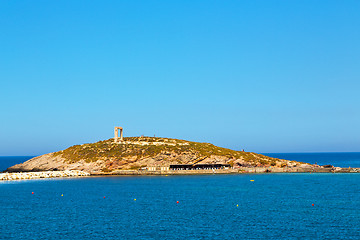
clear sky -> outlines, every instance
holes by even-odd
[[[125,136],[152,135],[212,143],[227,148],[259,152],[295,152],[360,151],[360,1],[302,0],[266,1],[195,1],[27,1],[5,0],[0,2],[0,155],[37,155],[66,148],[72,145],[113,138],[113,126],[123,126]]]

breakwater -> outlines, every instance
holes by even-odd
[[[250,167],[252,168],[222,169],[192,170],[172,170],[164,171],[122,170],[118,170],[107,172],[92,172],[90,173],[78,170],[53,171],[31,172],[20,172],[4,173],[0,173],[0,181],[19,180],[50,178],[75,177],[80,177],[84,176],[97,175],[140,175],[191,175],[214,174],[233,174],[252,173],[250,174],[259,173],[360,173],[360,168],[325,168],[321,167],[301,168],[292,168],[258,167]]]
[[[33,172],[24,172],[4,173],[0,173],[0,181],[2,180],[6,181],[7,180],[23,180],[30,179],[51,178],[70,177],[74,177],[89,176],[90,174],[86,172],[78,170],[66,170],[64,171],[53,171]]]
[[[243,167],[239,168],[219,169],[212,169],[190,170],[157,170],[153,171],[145,170],[117,170],[106,172],[92,172],[91,175],[192,175],[215,174],[241,174],[274,173],[360,173],[360,168],[351,168],[329,167],[315,167],[311,165],[307,165],[304,167],[286,167],[282,168],[272,167]]]

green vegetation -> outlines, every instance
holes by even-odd
[[[141,167],[138,165],[134,165],[130,167],[130,170],[137,170]]]
[[[54,156],[60,156],[66,159],[67,163],[74,163],[81,160],[88,163],[98,161],[104,161],[115,162],[119,165],[124,164],[120,162],[125,158],[131,169],[138,169],[143,166],[132,163],[145,158],[153,158],[161,156],[161,159],[168,159],[169,156],[180,156],[183,154],[189,154],[195,156],[195,162],[198,162],[211,156],[219,156],[229,158],[229,164],[234,165],[234,160],[241,159],[251,164],[258,164],[275,166],[277,159],[254,153],[238,151],[215,146],[209,143],[201,143],[175,139],[152,137],[125,137],[124,139],[125,143],[117,144],[113,143],[113,139],[110,139],[93,143],[72,146],[65,150],[54,153]],[[104,171],[110,171],[112,163],[102,170]],[[184,163],[180,158],[176,158],[175,162]]]
[[[103,167],[102,172],[111,172],[112,170],[108,168],[104,168]]]

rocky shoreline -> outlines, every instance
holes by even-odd
[[[105,173],[101,172],[94,172],[90,173],[78,170],[53,171],[31,172],[22,172],[0,173],[0,180],[6,181],[17,180],[25,180],[47,178],[79,177],[88,176],[99,176],[132,175],[192,175],[215,174],[251,174],[274,173],[360,173],[360,168],[348,168],[330,167],[326,168],[322,167],[300,168],[286,168],[264,167],[250,167],[252,168],[224,169],[193,170],[179,170],[157,171],[131,170],[118,170],[110,172]]]
[[[91,175],[99,175],[97,176],[106,175],[191,175],[214,174],[250,174],[283,173],[360,173],[360,168],[348,168],[332,167],[312,166],[310,167],[295,167],[291,168],[263,167],[245,167],[241,168],[219,169],[193,170],[170,170],[164,171],[160,170],[156,171],[138,170],[116,170],[111,172],[105,173],[91,173]]]
[[[252,152],[239,151],[218,147],[212,144],[195,142],[177,139],[153,137],[127,137],[118,143],[112,139],[72,146],[63,150],[35,157],[23,163],[12,166],[7,169],[5,174],[0,174],[0,180],[43,178],[78,176],[135,175],[181,175],[214,174],[291,173],[356,173],[360,172],[360,168],[344,168],[327,165],[322,166],[296,161],[275,158]],[[72,174],[65,171],[74,171]]]
[[[4,173],[0,173],[0,180],[6,181],[13,180],[27,180],[31,179],[52,178],[56,178],[71,177],[75,177],[90,176],[90,174],[86,172],[77,170],[66,170],[64,171],[52,171],[32,172],[20,172]]]

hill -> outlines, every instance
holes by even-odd
[[[38,171],[61,170],[80,170],[97,174],[110,173],[117,170],[137,170],[152,167],[168,166],[172,164],[229,164],[233,167],[267,167],[271,166],[278,167],[293,166],[300,163],[270,157],[255,153],[239,151],[218,147],[208,143],[201,143],[175,139],[154,137],[125,137],[123,141],[115,144],[113,138],[98,142],[72,146],[64,150],[39,156],[31,159],[21,164],[16,165],[7,169],[8,172],[23,171]]]

